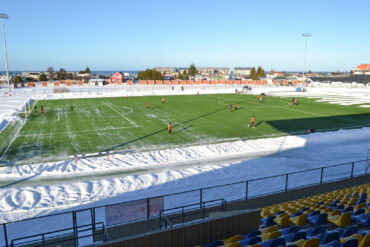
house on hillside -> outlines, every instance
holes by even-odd
[[[111,83],[116,83],[118,81],[123,81],[124,79],[124,74],[120,72],[116,72],[116,73],[112,75],[110,79]]]

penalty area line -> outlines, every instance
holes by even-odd
[[[123,129],[125,129],[134,128],[130,126],[131,127],[127,127],[109,128],[101,129],[85,130],[75,131],[59,132],[47,133],[41,134],[43,133],[37,134],[32,134],[18,135],[21,137],[33,137],[44,136],[48,136],[62,134],[78,133],[91,132],[108,131]]]
[[[114,109],[112,106],[103,101],[100,101],[107,106],[119,115],[128,121],[133,125],[136,127],[139,127],[136,123],[128,118],[123,114]]]

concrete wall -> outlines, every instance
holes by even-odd
[[[222,217],[215,220],[209,219],[201,222],[183,225],[165,230],[152,232],[144,235],[138,236],[135,238],[113,241],[102,244],[104,246],[141,247],[183,247],[192,246],[200,244],[206,244],[214,240],[227,238],[237,234],[246,233],[258,228],[260,215],[259,210],[250,210],[252,211],[237,214],[230,216]]]

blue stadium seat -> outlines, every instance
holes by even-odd
[[[340,234],[340,238],[342,238],[350,236],[357,233],[358,231],[358,227],[355,225],[342,229],[344,228],[340,228],[333,230],[335,231],[330,231],[333,232],[338,232]]]
[[[224,244],[222,240],[216,240],[207,245],[202,245],[202,247],[214,247],[223,246]]]
[[[340,234],[337,232],[331,232],[329,233],[324,236],[322,236],[322,233],[316,236],[320,238],[320,242],[321,244],[325,244],[329,243],[333,241],[339,241],[340,237]]]
[[[313,228],[309,228],[305,230],[307,237],[310,237],[315,236],[321,233],[326,234],[326,227],[322,225],[320,225]]]
[[[296,225],[286,228],[280,229],[280,231],[282,234],[282,236],[292,233],[295,233],[299,231],[300,229],[300,227],[298,226],[294,226]]]
[[[328,220],[327,222],[328,214],[326,213],[322,213],[324,214],[316,215],[315,215],[307,217],[307,220],[311,223],[317,226],[319,225],[323,225],[327,224]]]
[[[351,219],[353,221],[368,227],[370,226],[370,213],[366,213],[368,214],[363,214],[355,216],[352,216]]]
[[[272,247],[285,246],[285,239],[283,238],[275,238],[277,239],[272,239],[261,243],[262,247]]]
[[[239,241],[238,241],[241,245],[242,246],[253,245],[261,242],[262,241],[261,237],[251,237],[253,238],[246,239]]]
[[[256,236],[261,235],[261,231],[257,230],[253,231],[252,231],[248,233],[243,235],[244,239],[246,239],[256,237]]]
[[[342,247],[358,247],[358,239],[354,238],[350,239],[345,242],[340,246]]]

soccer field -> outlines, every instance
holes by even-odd
[[[217,95],[165,96],[166,101],[163,105],[161,96],[155,96],[120,98],[99,98],[37,101],[38,113],[34,112],[28,117],[23,126],[16,124],[9,125],[0,135],[0,155],[3,163],[18,164],[31,162],[63,159],[72,155],[109,151],[132,150],[146,150],[219,142],[236,138],[259,138],[307,132],[310,127],[318,131],[333,130],[343,128],[356,128],[370,126],[370,109],[356,106],[345,106],[315,102],[315,99],[303,98],[298,98],[299,106],[292,105],[292,98],[274,97],[264,97],[264,103],[259,103],[254,95],[225,94]],[[248,124],[253,114],[256,119],[256,129],[248,128]],[[171,121],[173,126],[173,134],[168,136],[167,125]],[[238,110],[229,111],[228,106],[236,103],[240,106]],[[45,113],[40,113],[40,105],[44,107]],[[150,102],[150,109],[146,107],[146,102]]]

